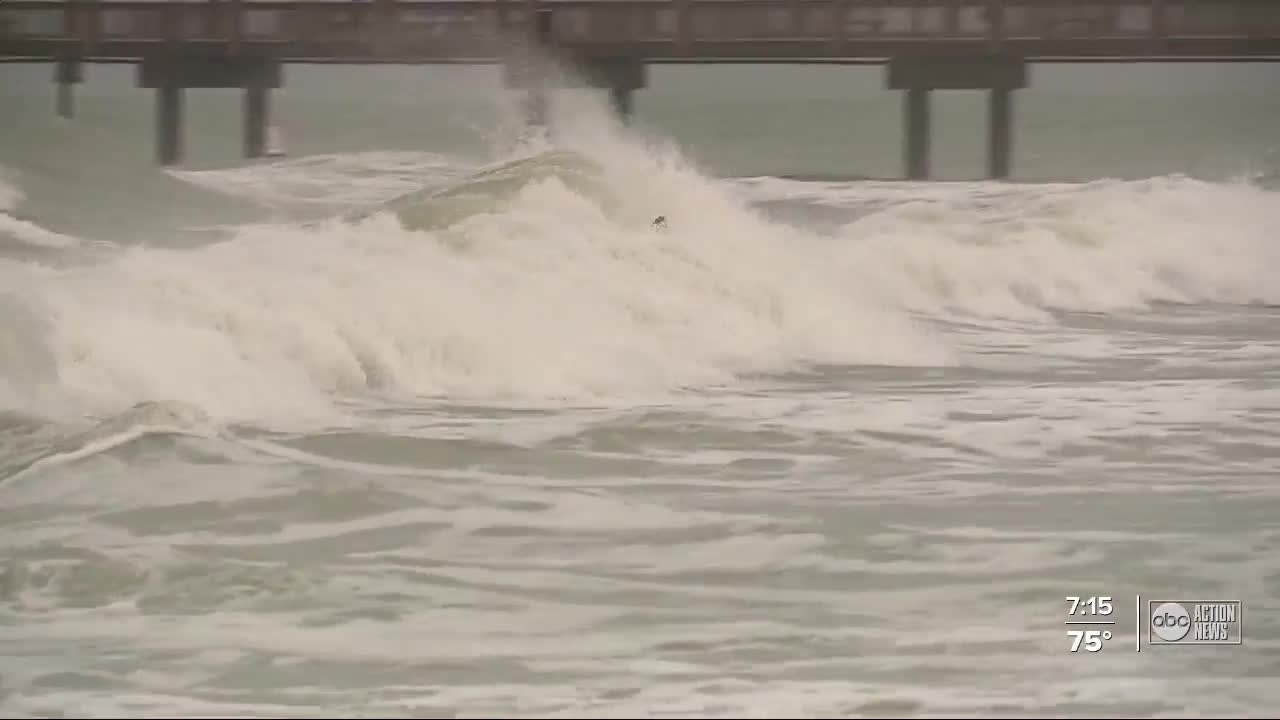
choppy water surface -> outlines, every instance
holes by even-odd
[[[1261,715],[1276,705],[1280,647],[1275,598],[1280,594],[1280,283],[1280,204],[1262,177],[1214,180],[1182,175],[1027,184],[783,180],[775,177],[716,178],[672,148],[609,124],[596,106],[569,106],[555,142],[503,145],[483,159],[441,149],[336,152],[139,179],[201,198],[166,235],[125,240],[71,229],[47,210],[58,173],[8,146],[0,187],[0,328],[0,707],[11,716],[157,714],[470,716]],[[1135,648],[1136,596],[1244,601],[1244,646]],[[1101,653],[1068,652],[1067,595],[1113,597],[1116,624]],[[217,218],[219,202],[268,208],[266,216]],[[134,214],[157,201],[140,184]]]

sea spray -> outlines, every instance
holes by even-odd
[[[933,314],[946,311],[993,317],[1035,316],[1045,311],[1107,312],[1146,309],[1155,303],[1216,303],[1243,304],[1280,302],[1280,286],[1273,281],[1280,264],[1280,206],[1276,193],[1250,186],[1215,184],[1175,176],[1136,182],[1098,182],[1058,189],[1024,186],[998,200],[978,203],[956,196],[923,213],[903,206],[851,224],[841,233],[855,265],[873,255],[883,263],[901,263],[910,282],[897,283],[904,306]]]
[[[362,208],[386,201],[390,198],[463,175],[473,169],[472,163],[463,159],[432,152],[371,151],[347,154],[327,154],[284,159],[266,163],[207,170],[165,169],[168,174],[182,181],[231,196],[247,199],[271,209],[282,210],[317,208],[335,210]]]
[[[14,210],[23,200],[24,196],[20,189],[16,172],[4,165],[0,165],[0,212],[6,212]]]
[[[578,191],[555,175],[533,174],[506,201],[433,231],[406,229],[394,212],[376,212],[359,221],[336,219],[318,224],[246,228],[224,243],[189,249],[134,248],[103,264],[52,272],[39,285],[62,388],[99,412],[153,400],[194,406],[218,418],[285,422],[322,415],[336,398],[369,395],[452,401],[629,402],[736,381],[749,375],[792,370],[810,363],[939,364],[954,360],[942,340],[832,270],[828,243],[765,220],[718,184],[634,141],[603,122],[568,148],[598,164],[616,208]],[[672,220],[668,232],[654,232],[648,220],[660,212]]]
[[[972,362],[948,331],[948,318],[1017,318],[1053,323],[1053,310],[1140,309],[1152,301],[1274,302],[1277,218],[1273,196],[1260,189],[1211,185],[1184,179],[1046,186],[874,184],[832,184],[795,201],[845,206],[857,215],[833,234],[771,220],[732,184],[706,177],[669,144],[643,138],[613,121],[597,98],[579,96],[558,104],[551,146],[525,146],[505,162],[451,169],[412,193],[396,192],[360,211],[321,221],[244,227],[223,243],[184,249],[133,248],[99,264],[44,272],[31,282],[61,393],[95,412],[108,413],[153,400],[195,408],[217,419],[285,426],[330,418],[343,398],[385,398],[395,402],[611,404],[646,402],[816,365],[938,366]],[[756,184],[778,199],[807,184],[776,182]],[[555,158],[574,157],[572,178]],[[657,214],[669,219],[665,231],[650,226]],[[465,195],[464,210],[448,204]]]
[[[740,193],[756,201],[787,202],[845,214],[849,219],[832,233],[839,261],[850,278],[894,299],[895,305],[927,316],[1052,321],[1052,313],[1142,311],[1160,303],[1274,304],[1280,301],[1280,286],[1273,281],[1280,264],[1280,199],[1276,192],[1246,183],[1217,184],[1173,175],[1139,181],[1099,181],[1077,184],[929,183],[807,183],[761,178],[738,182]]]

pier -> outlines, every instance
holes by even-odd
[[[263,155],[272,90],[284,85],[283,65],[305,63],[360,64],[501,64],[506,86],[528,92],[530,119],[543,120],[549,91],[572,83],[606,89],[619,116],[630,118],[634,93],[648,86],[647,66],[662,63],[829,63],[884,66],[886,87],[903,94],[903,161],[906,178],[930,177],[930,94],[936,90],[969,90],[989,93],[988,177],[1007,178],[1013,165],[1014,92],[1027,86],[1029,64],[1045,62],[1199,62],[1280,61],[1280,0],[175,0],[3,0],[0,4],[0,62],[50,62],[57,88],[54,112],[63,117],[74,116],[74,86],[84,81],[86,63],[130,63],[138,66],[137,85],[156,92],[156,161],[167,166],[183,161],[183,97],[190,88],[239,88],[244,90],[244,155],[251,158]]]

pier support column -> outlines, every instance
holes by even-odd
[[[156,123],[156,141],[157,161],[164,166],[178,165],[182,160],[182,110],[184,90],[181,86],[167,82],[156,89],[156,106],[157,110]]]
[[[251,84],[245,88],[244,103],[244,127],[243,131],[244,157],[251,159],[265,156],[266,142],[266,133],[269,117],[269,90],[261,84]]]
[[[553,66],[552,59],[554,52],[553,22],[552,11],[548,8],[541,8],[534,12],[532,55],[529,59],[531,76],[527,85],[526,111],[528,122],[531,126],[547,127],[549,123],[549,96]],[[535,3],[531,2],[529,7],[536,7]]]
[[[74,88],[73,84],[58,82],[56,92],[56,116],[66,119],[74,118]]]
[[[1012,129],[1011,114],[1012,92],[1009,88],[997,88],[991,90],[989,96],[989,159],[988,166],[990,179],[1006,179],[1010,173],[1012,146]]]
[[[525,99],[525,110],[526,120],[529,126],[546,127],[549,122],[549,107],[548,92],[545,87],[533,87],[528,90]]]
[[[611,103],[613,108],[619,119],[625,124],[629,124],[633,113],[633,91],[629,88],[619,85],[615,85],[609,88]]]
[[[183,102],[186,89],[244,89],[244,154],[249,157],[265,155],[268,120],[268,91],[282,86],[283,80],[281,61],[271,52],[241,47],[240,52],[228,54],[225,47],[175,45],[160,47],[144,55],[138,67],[137,86],[156,91],[156,153],[158,162],[165,166],[179,164],[183,159]]]
[[[64,56],[58,60],[55,66],[55,80],[56,86],[55,109],[56,113],[59,117],[69,119],[74,116],[74,85],[83,81],[83,65],[78,58]]]
[[[940,56],[929,55],[896,57],[891,59],[887,69],[886,82],[888,89],[905,91],[904,123],[905,127],[905,159],[907,177],[916,181],[929,176],[930,132],[929,92],[933,90],[987,90],[990,94],[990,110],[988,168],[990,177],[1001,178],[1008,176],[1011,164],[1012,126],[1011,111],[1012,91],[1027,86],[1027,64],[1024,57],[1013,55],[980,54],[974,55]]]
[[[914,180],[928,179],[929,173],[930,134],[929,95],[930,91],[923,88],[909,88],[905,94],[905,135],[904,156],[907,178]]]

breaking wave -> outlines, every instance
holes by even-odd
[[[208,186],[235,186],[285,202],[320,198],[346,208],[328,220],[243,227],[223,242],[196,248],[130,247],[99,263],[58,269],[11,261],[3,269],[15,292],[0,313],[27,318],[17,326],[23,351],[0,355],[5,400],[35,407],[53,395],[89,412],[118,412],[145,402],[172,402],[226,420],[288,423],[331,415],[340,399],[373,396],[405,401],[636,402],[819,364],[937,366],[966,362],[939,319],[956,316],[1052,321],[1052,311],[1138,309],[1154,302],[1280,302],[1280,206],[1272,192],[1250,185],[1215,185],[1182,178],[1040,186],[796,182],[765,178],[734,183],[707,177],[669,146],[636,137],[610,121],[595,103],[563,112],[556,140],[483,168],[418,155],[403,161],[404,172],[382,180],[351,158],[255,166],[194,179]],[[841,218],[828,232],[771,217],[754,204],[763,199],[825,209]],[[366,177],[353,197],[335,172]],[[660,213],[670,220],[664,231],[650,225]]]

